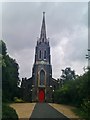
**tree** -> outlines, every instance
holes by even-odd
[[[0,54],[4,55],[3,56],[7,54],[7,50],[6,45],[1,39],[0,41]]]
[[[70,67],[66,67],[64,71],[64,69],[62,69],[62,74],[60,80],[60,81],[63,86],[64,82],[65,82],[69,80],[75,80],[76,77],[75,72],[73,69],[72,71]]]
[[[10,101],[11,100],[12,101],[14,97],[16,97],[18,94],[17,90],[18,90],[17,84],[19,80],[18,74],[19,75],[18,71],[19,67],[14,58],[13,60],[7,53],[7,51],[6,44],[2,41],[0,41],[0,46],[2,46],[2,53],[1,51],[2,55],[2,61],[3,59],[2,66],[2,97],[3,101],[9,100]]]
[[[83,116],[87,118],[89,117],[90,120],[90,117],[88,115],[89,112],[90,114],[90,78],[89,80],[90,76],[90,69],[88,69],[88,71],[83,74],[84,75],[80,76],[77,78],[73,80],[68,80],[64,83],[62,87],[61,87],[57,90],[55,91],[54,96],[54,101],[58,103],[69,104],[79,107],[84,113],[85,116]]]
[[[5,62],[3,56],[7,54],[6,51],[7,50],[6,47],[5,43],[1,40],[0,41],[0,67],[5,66]]]

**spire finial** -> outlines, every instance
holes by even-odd
[[[42,24],[40,37],[41,41],[45,41],[46,37],[46,32],[45,19],[45,12],[43,12],[43,17]]]
[[[45,12],[43,12],[43,17],[45,14]]]

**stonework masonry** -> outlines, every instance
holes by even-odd
[[[22,91],[23,97],[23,99],[27,101],[38,102],[42,101],[43,102],[52,102],[53,100],[53,93],[59,86],[59,84],[57,80],[53,78],[52,77],[52,69],[51,60],[50,49],[49,40],[47,38],[46,33],[45,16],[45,12],[43,12],[43,18],[42,23],[40,36],[38,40],[37,39],[37,43],[35,49],[35,59],[32,70],[32,77],[28,79],[23,78],[22,81],[21,87],[23,92]],[[43,91],[44,97],[42,98],[40,98],[41,91]],[[41,99],[43,100],[40,100]]]

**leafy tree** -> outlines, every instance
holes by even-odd
[[[60,82],[62,86],[66,81],[71,80],[75,80],[76,77],[75,72],[73,69],[72,71],[70,67],[66,67],[64,71],[64,69],[62,69],[62,74],[60,78]]]
[[[3,56],[6,55],[6,49],[7,51],[5,43],[1,40],[0,41],[0,67],[5,66],[5,62]]]
[[[1,39],[0,41],[0,54],[4,55],[3,56],[7,54],[7,50],[6,45]]]
[[[90,69],[88,69],[88,71],[81,76],[80,76],[74,80],[70,80],[65,82],[64,85],[57,90],[55,91],[54,96],[54,101],[58,103],[69,104],[79,107],[84,112],[84,116],[88,118],[88,116],[89,118],[88,113],[90,113],[90,86],[89,88],[90,84],[90,78],[89,80],[90,76]]]
[[[4,61],[0,63],[2,63],[2,97],[3,101],[9,100],[10,101],[11,100],[12,101],[14,97],[16,97],[18,94],[18,89],[17,84],[19,80],[18,74],[19,75],[18,71],[19,67],[14,58],[13,60],[7,53],[7,49],[5,43],[2,41],[0,41],[0,48],[2,45],[2,53],[1,51],[2,55],[2,60]]]
[[[62,77],[66,79],[64,80],[70,80],[75,79],[75,71],[73,69],[72,71],[70,67],[67,67],[67,69],[66,67],[64,71],[62,68]]]

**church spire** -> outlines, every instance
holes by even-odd
[[[41,30],[40,39],[42,42],[46,41],[46,32],[45,19],[45,12],[43,12],[43,17]]]

